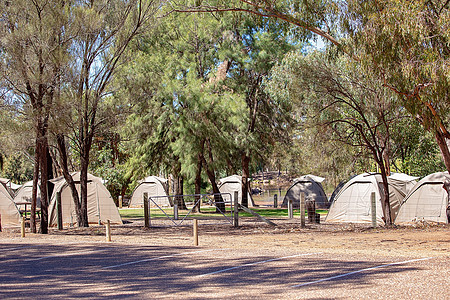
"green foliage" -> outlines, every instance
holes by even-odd
[[[29,157],[17,153],[5,157],[3,169],[1,173],[2,177],[10,179],[13,182],[17,184],[22,184],[33,179],[33,166],[31,161]]]

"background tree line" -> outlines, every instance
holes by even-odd
[[[114,197],[130,193],[138,180],[150,174],[160,174],[173,177],[173,194],[201,193],[206,190],[218,192],[217,181],[220,177],[237,173],[243,176],[243,195],[247,195],[251,174],[263,168],[288,170],[292,175],[312,173],[327,177],[332,186],[354,174],[369,171],[381,173],[385,183],[385,215],[389,215],[389,202],[386,178],[392,170],[419,176],[450,168],[448,121],[449,101],[448,41],[449,5],[447,1],[292,1],[181,1],[117,0],[75,1],[53,0],[13,1],[2,0],[0,6],[0,70],[1,122],[0,145],[2,174],[20,183],[33,178],[35,189],[40,181],[43,214],[40,231],[46,234],[46,208],[52,191],[47,179],[64,175],[72,190],[79,226],[87,226],[87,171],[105,178]],[[70,172],[81,170],[81,194],[80,199]],[[324,48],[316,49],[309,44],[319,36],[324,42]]]

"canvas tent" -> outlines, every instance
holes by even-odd
[[[156,206],[156,204],[160,207],[167,207],[171,206],[166,187],[168,180],[160,177],[154,176],[148,176],[140,182],[133,192],[132,196],[130,200],[129,207],[143,207],[144,203],[143,199],[144,193],[147,193],[149,198],[151,197],[150,206]]]
[[[418,221],[422,220],[429,221],[448,223],[446,212],[447,204],[448,206],[448,193],[443,187],[444,182],[450,182],[450,176],[448,172],[436,172],[425,177],[416,184],[405,198],[396,218],[396,223],[400,223]]]
[[[21,186],[21,185],[16,184],[11,181],[10,179],[4,178],[0,178],[0,183],[2,183],[12,198],[16,192]]]
[[[97,223],[98,225],[99,220],[104,221],[109,219],[112,224],[123,224],[118,209],[109,192],[103,184],[101,178],[88,174],[88,185],[87,190],[88,200],[87,202],[88,218],[89,223]],[[57,213],[56,196],[57,192],[61,192],[61,200],[63,224],[76,224],[77,220],[75,208],[70,188],[63,177],[59,177],[50,181],[54,184],[54,188],[49,207],[49,226],[57,226]],[[76,172],[71,175],[75,181],[79,196],[80,194],[80,172]]]
[[[282,207],[287,207],[290,199],[292,199],[294,209],[300,207],[300,196],[302,192],[305,193],[305,200],[314,200],[317,208],[328,208],[328,200],[321,183],[325,180],[325,178],[309,174],[300,177],[293,180],[293,184],[287,191],[282,203]]]
[[[0,183],[0,207],[1,223],[2,227],[19,226],[20,224],[21,215],[10,194],[3,183]]]
[[[29,181],[25,183],[24,183],[16,193],[14,197],[14,201],[21,210],[24,205],[20,204],[21,203],[28,202],[31,206],[32,193],[33,181]],[[38,183],[37,190],[37,201],[36,206],[40,208],[40,192],[39,185]]]
[[[366,223],[370,224],[372,220],[371,192],[375,192],[376,208],[376,216],[377,224],[384,224],[384,217],[381,200],[383,195],[383,189],[382,178],[380,174],[373,174],[365,173],[354,177],[345,184],[339,192],[331,205],[327,216],[325,222],[360,223]],[[415,183],[417,177],[413,177],[403,174],[392,173],[388,178],[389,189],[390,193],[390,202],[392,217],[394,221],[404,197]]]
[[[226,195],[223,195],[223,199],[225,202],[232,201],[233,201],[234,193],[236,190],[238,193],[238,203],[242,205],[242,177],[238,175],[232,175],[227,177],[226,177],[219,180],[219,184],[218,185],[220,193]],[[248,206],[250,207],[255,206],[255,204],[252,197],[251,196],[249,192],[248,194]]]

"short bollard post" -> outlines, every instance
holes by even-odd
[[[293,204],[292,199],[289,199],[288,202],[288,216],[291,220],[293,217]]]
[[[106,240],[107,242],[111,242],[111,233],[110,220],[108,219],[106,223]]]
[[[273,204],[274,208],[277,208],[278,204],[278,195],[276,194],[274,194],[274,206]]]
[[[123,201],[122,196],[119,196],[118,199],[119,208],[122,208],[123,206]]]
[[[144,225],[147,229],[148,228],[150,227],[149,216],[149,208],[148,197],[148,193],[146,192],[144,193],[143,193],[144,211]]]
[[[178,205],[176,204],[174,204],[174,209],[173,207],[174,215],[174,220],[178,220]]]
[[[372,221],[372,227],[375,228],[377,227],[376,209],[376,205],[375,192],[372,192],[371,195],[371,209],[372,215],[371,213]]]
[[[198,246],[199,242],[198,241],[198,220],[196,219],[194,219],[193,228],[194,244],[196,246]]]
[[[238,193],[236,190],[234,193],[234,227],[239,227],[239,208],[238,197]]]
[[[301,192],[300,197],[300,211],[301,223],[301,227],[305,227],[305,193],[303,192]]]
[[[25,216],[23,216],[21,222],[21,237],[24,238],[25,236]]]

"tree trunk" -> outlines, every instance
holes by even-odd
[[[39,163],[39,151],[40,149],[38,140],[36,138],[35,148],[34,167],[33,180],[32,193],[31,206],[30,227],[32,233],[36,233],[37,232],[36,225],[36,216],[37,194],[37,188],[39,180],[39,168],[40,170]]]
[[[249,188],[248,179],[250,174],[249,173],[249,167],[250,157],[244,153],[242,155],[242,200],[241,205],[247,207],[249,202],[248,196],[249,192],[248,193]]]
[[[381,173],[383,184],[383,192],[384,194],[382,198],[383,212],[385,220],[385,225],[388,226],[392,226],[393,223],[391,209],[389,195],[389,187],[388,183],[386,170],[384,165],[382,162],[380,165]]]
[[[64,136],[58,133],[57,138],[57,145],[60,155],[61,166],[64,177],[71,191],[73,201],[75,209],[77,219],[77,223],[80,228],[83,224],[81,215],[81,207],[79,195],[73,178],[70,174],[68,166],[68,160]]]
[[[193,209],[193,212],[200,212],[201,202],[202,201],[198,201],[201,199],[201,196],[196,196],[202,194],[201,193],[201,184],[202,180],[201,177],[202,167],[202,163],[201,154],[198,154],[198,158],[197,165],[195,180],[194,184],[195,186],[195,194],[197,195],[194,197],[195,205]]]
[[[214,170],[211,170],[203,154],[201,155],[203,163],[205,166],[206,172],[209,180],[212,186],[214,197],[215,204],[216,208],[216,212],[225,212],[225,204],[221,195],[220,196],[220,191],[217,185]]]
[[[179,172],[176,178],[177,183],[176,184],[176,193],[175,202],[178,206],[179,209],[187,209],[187,207],[186,207],[183,195],[184,193],[184,186],[183,188],[184,182],[183,177]]]
[[[450,173],[450,149],[449,143],[450,145],[450,139],[447,139],[443,133],[439,130],[439,129],[435,131],[435,137],[438,145],[440,149],[443,160],[448,172]]]
[[[89,227],[88,215],[87,200],[88,177],[88,167],[89,161],[83,150],[81,157],[80,182],[81,205],[81,227]]]
[[[45,130],[42,129],[43,125],[41,128],[41,134],[39,137],[39,162],[41,177],[40,187],[41,199],[41,216],[40,229],[40,233],[44,234],[48,234],[48,193],[47,189],[48,169],[47,157],[48,145],[47,138],[45,134]]]

